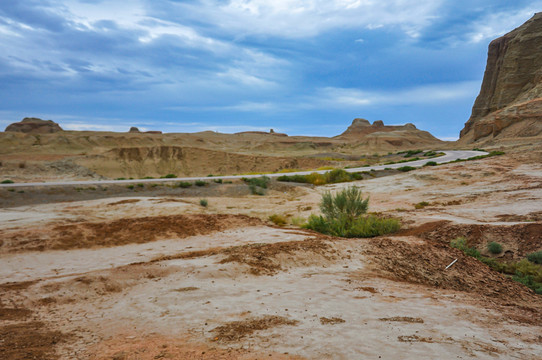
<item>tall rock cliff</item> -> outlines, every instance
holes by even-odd
[[[542,134],[542,13],[537,13],[522,26],[491,42],[489,46],[487,63],[481,90],[474,104],[471,115],[460,135],[462,141],[469,142],[499,138],[521,137],[534,136]]]

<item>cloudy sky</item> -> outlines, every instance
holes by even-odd
[[[443,139],[455,139],[468,117],[482,80],[489,41],[519,26],[542,8],[542,0],[417,0],[32,0],[0,0],[0,129],[27,116],[56,120],[66,129],[127,131],[130,126],[169,132],[268,130],[297,134],[333,136],[343,131],[356,116],[396,125],[411,122]]]

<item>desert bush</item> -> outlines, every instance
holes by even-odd
[[[183,181],[182,180],[179,184],[179,187],[184,188],[188,188],[192,186],[192,183]]]
[[[350,173],[342,169],[334,169],[334,170],[321,174],[316,172],[306,175],[284,175],[277,178],[278,181],[287,182],[309,183],[317,186],[322,185],[334,183],[349,182],[363,179],[362,173]]]
[[[174,174],[167,174],[161,177],[162,178],[175,178],[178,176]]]
[[[352,177],[349,173],[342,169],[334,169],[324,174],[326,179],[327,184],[328,183],[338,183],[352,181]]]
[[[196,186],[201,187],[205,186],[207,183],[205,181],[201,180],[196,180],[194,183]]]
[[[416,204],[415,205],[415,209],[422,209],[427,206],[429,205],[429,203],[425,201],[421,201],[423,202],[420,202]]]
[[[497,261],[497,259],[482,256],[477,249],[468,246],[467,241],[464,237],[460,237],[451,241],[451,246],[463,251],[467,255],[474,257],[494,270],[503,273],[512,275],[512,279],[530,288],[538,294],[542,294],[542,266],[531,262],[527,259],[523,259],[518,262],[504,263]]]
[[[266,176],[260,176],[262,177],[252,178],[243,178],[242,180],[249,185],[250,190],[253,195],[258,195],[262,196],[265,195],[265,190],[267,187],[270,180],[270,178]]]
[[[397,169],[398,170],[402,172],[408,172],[416,169],[415,167],[409,166],[404,166]]]
[[[437,163],[434,161],[430,161],[425,164],[423,165],[426,166],[437,166]]]
[[[542,294],[542,266],[531,262],[526,259],[522,259],[522,260],[512,265],[515,272],[513,277],[513,280],[517,281],[532,289],[538,294]]]
[[[304,227],[326,234],[344,237],[373,237],[397,231],[400,227],[399,220],[391,218],[381,218],[374,215],[365,215],[368,209],[369,198],[363,199],[361,190],[356,187],[349,187],[333,195],[329,192],[323,193],[320,208],[323,216],[310,215],[307,223]]]
[[[463,237],[459,237],[451,241],[451,246],[458,249],[462,251],[466,254],[475,258],[479,259],[481,258],[481,254],[477,249],[473,247],[469,247],[468,244],[467,239]]]
[[[424,152],[421,150],[409,150],[407,151],[406,151],[404,156],[405,158],[407,157],[411,157],[418,154]]]
[[[425,155],[422,156],[428,157],[432,156],[436,156],[438,154],[434,151],[433,150],[429,151],[423,154]]]
[[[132,190],[136,187],[133,185],[127,185],[126,188]]]
[[[269,220],[275,224],[279,226],[283,226],[287,224],[287,222],[286,218],[282,215],[276,214],[272,214],[274,215],[269,216]]]
[[[115,180],[126,180],[126,178],[122,177],[118,177],[120,178],[116,178]]]
[[[200,199],[199,204],[204,207],[207,207],[208,205],[208,200],[206,199]]]
[[[26,168],[26,162],[20,162],[18,165],[19,168],[22,169]]]
[[[7,180],[4,180],[0,183],[3,184],[10,184],[14,183],[14,181],[9,179],[5,179]]]
[[[534,252],[527,255],[527,259],[533,263],[540,264],[542,264],[542,250],[536,252]]]
[[[262,177],[248,178],[243,178],[242,180],[246,182],[247,184],[256,186],[261,188],[266,189],[270,180],[270,178],[266,176],[260,176]]]
[[[496,242],[492,242],[488,243],[487,247],[490,253],[495,254],[500,254],[503,250],[503,248],[501,244]]]
[[[213,180],[215,183],[222,184],[223,182],[223,180],[221,179],[215,179]]]
[[[143,188],[144,186],[144,184],[143,183],[139,183],[138,182],[137,187]]]

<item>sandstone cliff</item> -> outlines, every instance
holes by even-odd
[[[513,138],[533,136],[542,134],[542,13],[537,13],[523,25],[507,34],[491,42],[489,46],[487,63],[481,90],[474,104],[471,115],[460,135],[462,142],[484,141],[503,138]]]
[[[7,132],[20,132],[24,133],[45,134],[58,132],[63,130],[58,124],[51,120],[44,120],[37,118],[24,118],[21,122],[13,123],[7,126],[5,130]]]

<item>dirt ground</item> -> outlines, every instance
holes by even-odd
[[[486,244],[492,240],[503,244],[502,259],[516,260],[535,250],[542,250],[542,152],[530,151],[473,161],[443,165],[386,177],[318,187],[273,183],[265,196],[251,195],[245,183],[219,184],[190,189],[150,188],[99,192],[95,189],[33,190],[18,195],[2,188],[0,215],[0,359],[419,359],[429,358],[450,359],[539,359],[542,352],[542,296],[448,245],[451,240],[461,235],[487,255]],[[317,212],[321,193],[357,185],[370,197],[370,211],[401,218],[402,230],[396,234],[369,239],[345,239],[326,236],[293,226]],[[267,220],[273,214],[284,215],[289,224],[280,228]],[[208,207],[199,205],[202,198],[208,199]]]

